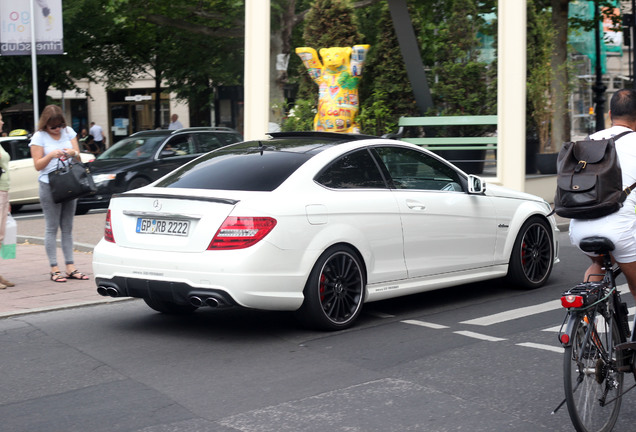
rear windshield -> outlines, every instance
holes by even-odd
[[[155,186],[170,188],[210,189],[253,191],[271,191],[275,189],[297,169],[305,162],[312,157],[313,153],[278,151],[266,148],[262,151],[256,150],[247,150],[243,148],[220,150],[209,153],[178,169],[160,182]]]

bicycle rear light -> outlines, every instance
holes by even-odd
[[[571,295],[565,295],[561,297],[561,303],[564,308],[579,308],[583,306],[584,304],[584,300],[583,296],[579,295],[575,295],[569,294]]]
[[[597,302],[601,296],[602,291],[605,285],[600,282],[586,282],[578,285],[563,293],[561,297],[561,303],[563,308],[580,308],[589,306]]]

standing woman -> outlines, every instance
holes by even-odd
[[[72,232],[77,200],[72,200],[61,203],[54,203],[50,189],[48,174],[57,168],[58,160],[73,159],[80,161],[80,151],[76,132],[71,127],[67,127],[61,108],[55,105],[48,105],[43,109],[38,125],[38,130],[33,136],[29,145],[35,168],[39,171],[39,196],[45,220],[45,248],[51,268],[50,279],[55,282],[65,282],[69,279],[89,280],[87,276],[77,270],[74,265]],[[56,240],[58,227],[61,231],[61,244],[65,262],[66,276],[62,275],[57,262]]]
[[[8,195],[9,187],[9,167],[10,155],[6,152],[2,146],[0,146],[0,167],[1,171],[0,178],[0,245],[4,239],[7,220],[7,216],[10,211],[10,207]],[[8,287],[12,287],[16,285],[7,280],[2,276],[0,276],[0,289],[5,289]],[[0,113],[0,132],[4,123],[2,120],[2,116]]]

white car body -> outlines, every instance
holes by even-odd
[[[369,145],[389,145],[422,150],[416,146],[396,141],[377,139],[345,143],[320,152],[302,165],[272,192],[155,187],[157,183],[114,197],[109,206],[110,225],[115,242],[102,239],[94,250],[93,268],[98,285],[108,289],[109,282],[124,283],[129,295],[144,297],[153,283],[189,287],[184,291],[174,290],[175,301],[182,304],[190,296],[212,291],[227,294],[238,306],[270,310],[299,310],[305,299],[303,292],[313,268],[323,253],[335,245],[346,244],[358,252],[364,265],[366,285],[363,302],[369,302],[467,283],[506,276],[517,234],[525,222],[533,216],[546,222],[553,239],[552,260],[558,262],[557,229],[548,204],[538,197],[491,185],[481,194],[452,191],[428,191],[396,189],[329,189],[314,180],[318,172],[331,161],[348,152]],[[212,239],[227,216],[244,217],[268,217],[276,219],[276,227],[260,241],[250,247],[234,250],[206,250]],[[188,236],[140,234],[135,231],[140,217],[156,219],[188,219],[191,225]]]

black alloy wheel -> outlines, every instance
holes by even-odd
[[[552,271],[554,256],[554,243],[552,235],[552,231],[548,222],[538,217],[532,217],[525,222],[520,230],[515,242],[510,259],[509,266],[508,279],[517,286],[527,289],[534,289],[543,286],[547,281]]]
[[[350,247],[343,245],[336,245],[324,252],[317,261],[312,270],[304,290],[305,301],[296,314],[301,321],[314,328],[325,330],[340,330],[350,327],[359,315],[361,311],[364,297],[365,283],[365,277],[360,258]]]

